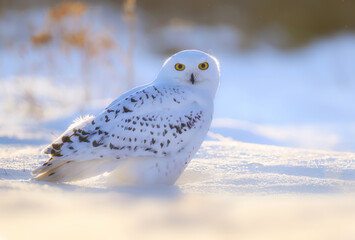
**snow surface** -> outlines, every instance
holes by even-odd
[[[333,193],[352,192],[355,188],[355,153],[335,152],[290,148],[244,143],[226,139],[210,132],[210,137],[221,139],[217,141],[206,141],[192,162],[177,183],[181,191],[185,193],[288,193]],[[46,160],[47,155],[41,155],[40,152],[44,145],[37,146],[25,145],[0,145],[0,164],[1,170],[0,175],[3,185],[18,182],[37,185],[29,180],[31,176],[31,171]],[[79,185],[101,188],[107,188],[99,179],[92,179],[85,181],[81,181]]]
[[[204,142],[196,157],[192,161],[175,186],[137,187],[131,186],[109,187],[103,181],[101,176],[71,184],[40,183],[31,181],[31,171],[46,159],[39,153],[43,145],[0,145],[0,239],[59,239],[76,237],[80,239],[124,239],[128,238],[161,239],[201,238],[208,239],[354,239],[355,207],[355,153],[337,152],[279,147],[238,142],[210,133],[210,137],[218,140]]]

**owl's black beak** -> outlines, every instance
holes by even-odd
[[[195,78],[193,74],[191,74],[190,81],[193,85],[195,82]]]

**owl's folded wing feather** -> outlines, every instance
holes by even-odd
[[[149,156],[163,157],[170,154],[174,154],[184,148],[186,138],[190,140],[202,125],[206,118],[202,109],[199,105],[193,102],[186,90],[176,87],[162,87],[150,85],[125,95],[125,97],[115,101],[100,114],[96,117],[87,118],[80,122],[71,126],[66,132],[45,149],[43,153],[52,155],[50,159],[40,167],[34,170],[32,174],[40,174],[36,177],[40,179],[46,176],[49,179],[56,179],[54,176],[56,169],[66,167],[81,162],[86,162],[95,167],[99,162],[104,163],[132,157]],[[79,164],[80,168],[85,169],[83,164]],[[99,160],[95,162],[92,160]]]

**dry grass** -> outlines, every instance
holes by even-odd
[[[30,34],[28,43],[20,45],[16,44],[16,39],[9,40],[7,46],[15,51],[24,58],[29,53],[40,56],[37,62],[26,63],[26,66],[22,66],[20,61],[17,64],[19,69],[17,75],[29,68],[34,72],[49,69],[55,74],[57,68],[62,68],[57,64],[64,61],[57,59],[64,59],[70,55],[72,51],[79,52],[79,65],[82,72],[81,77],[83,95],[82,104],[84,107],[92,97],[91,77],[96,69],[107,71],[112,78],[113,83],[118,79],[124,79],[125,83],[117,84],[116,96],[134,86],[133,81],[134,77],[133,54],[135,49],[136,35],[136,0],[127,0],[123,2],[121,15],[126,26],[127,31],[121,32],[114,23],[109,23],[100,29],[95,28],[91,21],[96,21],[91,17],[93,13],[91,6],[86,3],[78,2],[62,2],[51,8],[43,15],[43,20],[40,25],[35,23],[33,19],[26,19]],[[43,116],[41,108],[41,102],[37,102],[35,94],[29,89],[23,89],[19,86],[19,92],[26,93],[18,99],[32,105],[29,109],[35,109],[35,111],[29,111],[29,115],[39,119]],[[128,45],[124,46],[118,40],[113,37],[119,35],[125,35],[128,39]],[[122,69],[115,69],[113,62],[106,59],[114,59],[122,63],[124,76],[122,76]],[[112,91],[112,85],[107,91]]]
[[[85,30],[86,29],[81,29],[77,32],[73,33],[68,33],[63,35],[63,40],[68,44],[77,47],[82,48],[84,47],[86,42],[87,42],[87,34]]]
[[[44,45],[44,44],[48,44],[52,39],[52,38],[51,34],[47,33],[39,33],[41,34],[33,35],[31,39],[33,44],[37,46]]]
[[[53,8],[49,10],[49,14],[50,18],[56,21],[60,21],[64,18],[70,16],[80,16],[84,14],[87,10],[87,6],[85,3],[75,2],[64,2],[66,3],[62,3]]]

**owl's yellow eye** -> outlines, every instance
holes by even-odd
[[[183,71],[185,69],[185,65],[180,63],[176,63],[178,64],[175,64],[175,69],[179,71]]]
[[[204,62],[199,64],[199,69],[204,70],[208,69],[209,65],[207,62]]]

